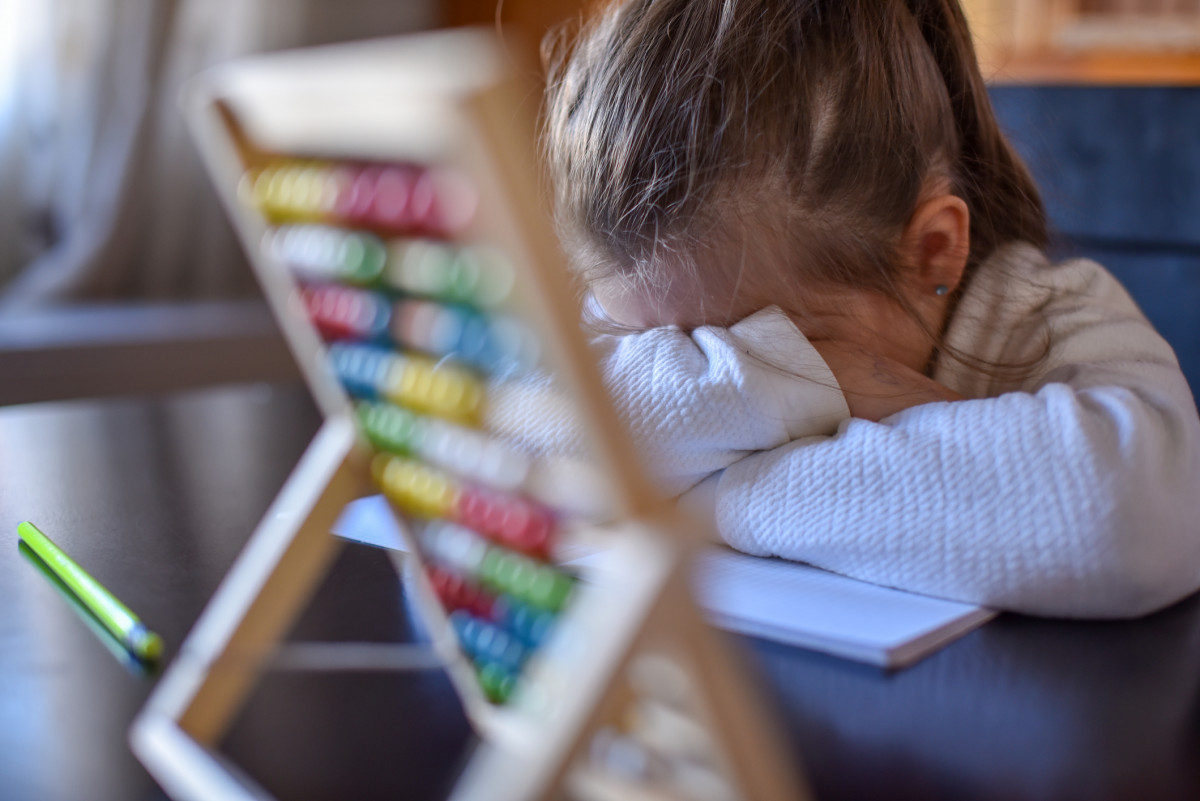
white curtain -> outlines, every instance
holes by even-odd
[[[80,299],[228,297],[253,293],[253,282],[202,169],[177,107],[182,82],[209,65],[246,53],[389,34],[429,27],[436,21],[436,2],[427,0],[0,0],[0,302],[7,306]]]

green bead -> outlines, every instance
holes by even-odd
[[[343,278],[357,284],[369,284],[378,280],[386,263],[387,251],[383,243],[374,235],[363,233],[351,233],[346,236],[342,244],[340,273]]]
[[[515,557],[507,553],[501,552],[497,561],[493,577],[495,584],[503,591],[518,594],[514,591],[515,577],[519,564]]]
[[[510,592],[519,598],[528,597],[531,593],[541,571],[535,564],[526,560],[515,560],[513,566],[510,578]]]
[[[479,282],[480,268],[479,260],[471,250],[464,250],[459,253],[456,259],[452,262],[448,271],[447,280],[446,295],[456,301],[469,303],[474,301]]]
[[[375,447],[382,451],[407,455],[413,454],[416,440],[423,425],[417,416],[408,411],[387,403],[361,403],[358,408],[360,422],[368,438]]]
[[[481,686],[489,700],[497,704],[502,704],[507,701],[516,685],[516,677],[499,665],[489,662],[478,663],[478,676]]]
[[[561,609],[570,594],[573,584],[572,580],[564,574],[551,568],[541,568],[538,574],[523,597],[531,604],[555,612]]]
[[[480,563],[478,576],[480,581],[495,587],[499,587],[499,583],[497,580],[497,574],[501,567],[504,560],[503,554],[498,548],[489,548]]]

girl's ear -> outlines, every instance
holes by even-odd
[[[939,194],[921,201],[905,228],[901,242],[905,261],[913,271],[909,277],[918,296],[951,294],[959,285],[970,254],[970,218],[967,206],[963,199],[951,194]]]

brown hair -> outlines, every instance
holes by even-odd
[[[683,286],[705,286],[720,270],[738,272],[713,282],[734,314],[737,290],[749,281],[773,281],[794,296],[814,280],[883,292],[913,313],[898,286],[897,245],[928,178],[942,176],[969,206],[971,245],[967,276],[999,246],[1020,239],[1044,248],[1047,237],[1044,210],[1032,179],[999,130],[979,71],[967,24],[957,0],[619,0],[606,5],[572,37],[560,30],[544,43],[548,82],[543,141],[563,241],[586,280],[615,276],[632,285],[669,295]],[[729,248],[771,247],[779,271],[749,270],[730,254]]]

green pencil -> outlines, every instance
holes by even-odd
[[[119,601],[59,548],[35,526],[28,522],[18,524],[18,534],[26,544],[63,582],[112,634],[120,642],[142,661],[154,662],[160,657],[163,646],[161,638],[146,627],[131,610]]]

